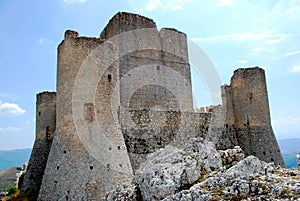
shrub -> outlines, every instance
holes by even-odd
[[[18,192],[19,192],[19,191],[18,187],[17,187],[13,185],[9,185],[11,186],[7,187],[6,192],[7,192],[7,196],[12,195]]]

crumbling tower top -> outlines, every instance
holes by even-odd
[[[137,29],[146,28],[156,28],[156,24],[153,20],[143,16],[136,14],[129,13],[125,12],[118,12],[117,14],[112,17],[107,25],[100,35],[100,38],[105,39],[107,39],[117,35],[121,33]]]

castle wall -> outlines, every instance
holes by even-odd
[[[232,148],[237,145],[238,145],[238,140],[236,136],[235,129],[233,124],[230,124],[230,118],[231,116],[228,111],[226,106],[224,105],[220,105],[218,106],[214,106],[211,115],[211,122],[209,126],[208,133],[206,139],[209,141],[213,142],[217,149],[219,149],[223,150]]]
[[[120,94],[121,106],[129,108],[150,108],[154,107],[164,109],[176,109],[193,111],[192,94],[190,71],[190,67],[188,61],[186,35],[174,29],[169,29],[165,28],[158,31],[154,22],[147,18],[138,15],[134,15],[126,13],[119,13],[111,19],[109,23],[103,31],[100,37],[114,41],[119,47],[119,57],[117,62],[119,62],[120,90]]]
[[[29,162],[28,167],[21,190],[26,193],[27,193],[31,200],[36,200],[38,195],[47,161],[56,127],[56,92],[43,92],[38,94],[37,93],[36,110],[36,137],[35,141]]]
[[[103,119],[113,119],[112,115],[112,111],[116,110],[119,95],[112,96],[111,90],[113,86],[117,85],[118,66],[113,66],[110,68],[106,68],[104,63],[113,57],[117,52],[112,43],[107,44],[102,39],[78,37],[77,33],[73,31],[66,31],[64,41],[58,46],[57,90],[57,131],[53,141],[42,184],[39,195],[39,200],[99,200],[105,192],[115,188],[120,184],[129,181],[132,176],[132,170],[123,137],[121,132],[113,123],[113,121],[103,121]],[[105,117],[99,118],[102,114]]]
[[[133,169],[137,170],[140,164],[145,161],[146,156],[151,153],[160,148],[162,148],[169,144],[181,148],[193,137],[202,137],[206,136],[210,122],[211,114],[209,113],[198,113],[185,111],[167,110],[158,110],[140,109],[142,110],[135,109],[121,108],[120,113],[120,123]]]
[[[271,126],[269,107],[267,90],[264,70],[257,67],[253,68],[237,69],[232,77],[230,86],[224,84],[221,88],[222,104],[213,108],[211,123],[208,130],[207,140],[214,142],[217,149],[227,149],[239,145],[244,151],[246,156],[254,155],[262,160],[285,166],[280,150]]]
[[[112,18],[102,32],[101,31],[100,38],[103,39],[108,39],[120,34],[124,32],[131,31],[136,29],[149,28],[156,28],[156,24],[153,20],[143,16],[127,13],[118,12],[113,18]]]
[[[213,107],[211,123],[209,127],[208,135],[207,136],[207,140],[208,140],[214,143],[217,149],[221,149],[223,150],[232,148],[237,145],[238,145],[238,140],[236,136],[234,124],[234,118],[232,101],[231,92],[231,87],[225,84],[225,85],[221,86],[222,105],[216,106]]]
[[[268,98],[265,76],[264,70],[260,68],[256,67],[255,68],[239,69],[235,71],[231,79],[231,85],[232,102],[234,117],[234,124],[238,141],[239,144],[244,151],[246,156],[250,155],[254,155],[263,160],[269,162],[274,162],[284,167],[284,162],[277,142],[271,126]]]

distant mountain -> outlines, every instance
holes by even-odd
[[[0,192],[5,192],[6,188],[11,185],[15,185],[16,179],[16,174],[20,172],[20,171],[21,170],[16,167],[12,167],[10,168],[0,172]]]
[[[26,149],[22,149],[10,150],[0,151],[0,171],[7,169],[11,167],[22,167],[23,164],[29,160],[32,148],[26,148]]]
[[[296,154],[300,152],[300,138],[293,138],[289,139],[284,139],[278,140],[278,143],[280,147],[284,160],[286,164],[287,168],[293,168],[297,167],[296,160]]]

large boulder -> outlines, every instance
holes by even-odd
[[[232,167],[229,170],[228,168],[227,174],[231,174],[235,177],[248,178],[256,174],[262,174],[262,175],[266,174],[266,169],[268,166],[269,165],[265,162],[258,159],[257,157],[251,155],[249,156],[243,160],[237,163],[237,165]]]
[[[225,150],[218,150],[219,153],[221,157],[223,166],[228,167],[232,167],[232,166],[237,164],[237,163],[245,158],[245,156],[243,150],[239,147],[241,146],[235,146],[234,148]]]
[[[185,189],[188,189],[202,177],[206,173],[219,168],[223,165],[220,157],[213,144],[212,143],[199,138],[195,138],[182,150],[172,146],[167,146],[163,149],[157,151],[147,157],[146,163],[142,164],[135,177],[140,189],[144,200],[161,200],[176,193]]]

